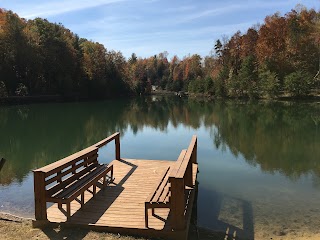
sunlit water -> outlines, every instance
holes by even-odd
[[[225,102],[202,102],[189,99],[152,97],[127,100],[112,100],[101,102],[41,104],[18,106],[0,107],[0,156],[8,159],[0,173],[0,211],[30,217],[34,216],[33,176],[31,170],[41,167],[82,149],[117,131],[121,131],[121,156],[131,158],[176,160],[181,150],[187,147],[193,134],[198,135],[199,188],[194,221],[200,233],[202,229],[225,232],[228,227],[230,233],[248,239],[300,238],[320,235],[320,103],[249,103],[229,101]],[[100,162],[109,162],[113,155],[112,148],[106,147],[99,154]]]

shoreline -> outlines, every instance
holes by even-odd
[[[114,240],[118,239],[123,240],[148,240],[144,238],[137,238],[130,236],[123,236],[115,234],[100,232],[91,231],[87,229],[83,228],[72,228],[52,227],[48,226],[41,229],[37,228],[33,228],[32,223],[33,218],[27,218],[21,217],[8,213],[0,212],[0,239],[14,240],[19,239],[36,239],[40,240],[67,239],[91,239],[96,240],[101,239]]]
[[[287,94],[282,94],[277,97],[273,98],[264,97],[256,98],[252,99],[244,97],[216,97],[212,95],[203,93],[185,93],[181,96],[175,94],[175,92],[165,91],[154,91],[147,95],[143,95],[143,97],[162,96],[181,97],[186,97],[192,99],[198,98],[201,100],[209,101],[218,100],[232,100],[239,101],[237,100],[246,101],[293,101],[291,102],[300,101],[311,101],[311,102],[320,100],[320,93],[316,92],[308,95],[308,96],[299,97],[291,96]],[[78,95],[74,96],[50,95],[41,95],[37,96],[16,96],[4,97],[0,98],[0,106],[25,105],[39,103],[58,103],[73,102],[96,101],[101,101],[113,99],[125,98],[129,98],[133,97],[132,95],[124,96],[117,96],[99,99],[86,97],[82,97]]]

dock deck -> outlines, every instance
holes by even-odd
[[[70,203],[71,217],[67,219],[66,210],[66,206],[59,207],[58,203],[55,203],[47,209],[47,224],[57,224],[89,228],[96,230],[117,233],[124,235],[131,235],[171,239],[186,239],[187,237],[196,187],[196,183],[198,168],[197,163],[191,163],[192,173],[192,186],[184,186],[185,196],[184,198],[185,202],[183,217],[185,222],[184,228],[175,229],[174,221],[178,219],[173,216],[172,205],[153,209],[148,209],[148,226],[146,226],[145,209],[145,204],[146,200],[150,194],[163,179],[163,172],[168,168],[174,170],[177,161],[159,160],[147,160],[118,158],[114,160],[109,164],[113,166],[114,171],[113,176],[115,180],[103,189],[97,188],[95,196],[92,195],[93,187],[84,192],[84,198],[82,207],[78,198]]]

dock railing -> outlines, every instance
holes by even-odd
[[[100,141],[94,145],[95,147],[100,148],[105,145],[114,140],[115,142],[115,158],[116,160],[120,160],[120,134],[121,133],[117,132],[112,135]]]

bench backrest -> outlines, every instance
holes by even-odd
[[[160,182],[151,192],[146,201],[147,202],[170,202],[172,197],[176,194],[171,192],[177,190],[171,187],[175,185],[175,180],[182,180],[183,188],[184,189],[186,185],[191,186],[193,185],[192,172],[192,163],[196,163],[197,137],[193,136],[188,148],[181,151],[181,152],[177,160],[170,169],[168,168],[162,173]]]
[[[58,161],[36,170],[34,170],[34,175],[41,173],[44,178],[44,185],[47,191],[47,195],[51,196],[53,194],[69,184],[78,176],[85,174],[88,170],[88,169],[92,168],[98,164],[98,147],[92,146]]]
[[[171,179],[172,178],[177,178],[181,179],[182,177],[185,181],[185,184],[189,186],[193,186],[192,173],[192,163],[197,163],[197,138],[194,134],[188,148],[189,149],[186,149],[182,150],[178,159],[175,164],[175,165],[170,174]]]
[[[169,177],[170,167],[164,170],[165,171],[161,174],[161,178],[159,183],[151,192],[146,201],[147,202],[153,203],[157,202],[160,203],[164,203],[169,202],[169,197],[170,199],[169,192],[169,188],[168,183],[169,183],[168,179]]]

